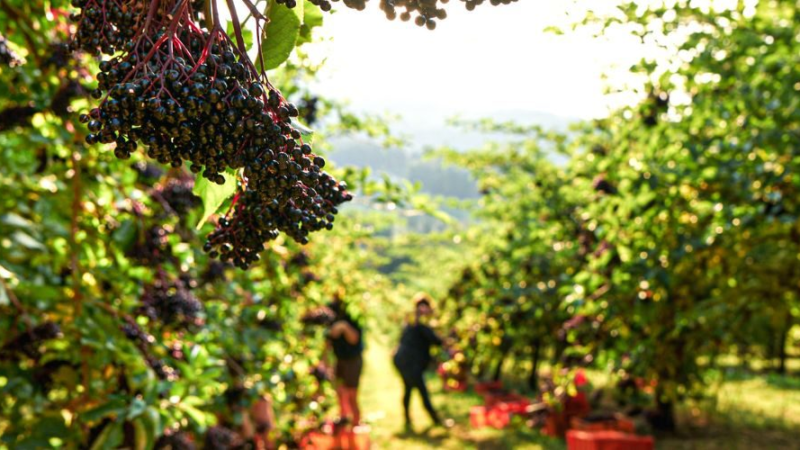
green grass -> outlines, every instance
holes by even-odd
[[[412,399],[412,417],[414,421],[414,433],[404,433],[402,405],[402,383],[391,362],[391,342],[378,335],[368,346],[360,396],[364,418],[372,425],[371,438],[375,449],[565,449],[564,441],[547,437],[521,423],[504,430],[496,430],[488,428],[472,429],[469,423],[469,407],[483,403],[476,394],[443,392],[438,378],[433,374],[427,379],[433,402],[443,417],[451,418],[456,422],[452,429],[433,428],[417,393]],[[741,372],[731,372],[726,377],[726,381],[716,387],[716,399],[685,403],[679,410],[679,433],[669,436],[657,436],[657,449],[800,449],[800,379],[787,376],[767,375],[751,375]],[[593,377],[596,384],[604,376],[596,372]]]
[[[787,376],[734,373],[719,387],[715,398],[682,406],[679,415],[679,432],[675,436],[659,438],[659,448],[674,449],[800,449],[800,380]]]

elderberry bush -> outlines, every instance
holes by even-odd
[[[191,171],[219,184],[225,184],[224,172],[237,173],[239,189],[232,214],[219,220],[217,229],[209,236],[206,251],[243,269],[256,261],[266,242],[284,232],[298,242],[307,243],[309,233],[331,228],[338,205],[352,198],[343,185],[321,170],[326,161],[315,154],[291,121],[300,114],[296,107],[285,100],[243,52],[218,25],[207,31],[194,22],[199,15],[193,10],[197,3],[173,0],[131,0],[119,2],[107,0],[75,0],[75,6],[82,9],[73,19],[79,23],[73,46],[91,53],[115,55],[100,64],[96,88],[91,94],[100,104],[79,119],[88,126],[87,143],[114,144],[114,155],[125,160],[141,147],[151,159],[178,168],[188,162]]]

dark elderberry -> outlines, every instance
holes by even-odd
[[[206,432],[204,449],[215,450],[224,450],[237,448],[241,448],[244,444],[242,437],[235,432],[227,428],[220,426],[212,426]]]
[[[173,381],[178,378],[178,372],[173,368],[169,366],[163,361],[159,359],[149,357],[146,361],[159,379]],[[157,442],[155,448],[170,448],[174,449],[179,448],[195,448],[193,447],[179,447],[173,446],[159,447]]]
[[[197,323],[198,316],[202,311],[202,305],[186,287],[184,282],[178,281],[177,283],[169,282],[160,282],[146,287],[145,292],[141,300],[141,313],[153,320],[157,320],[166,325],[181,327]]]
[[[181,432],[170,432],[168,428],[168,432],[159,438],[154,445],[154,450],[195,450],[196,448],[194,443],[187,433]]]
[[[126,256],[142,265],[157,265],[164,262],[170,258],[172,254],[168,239],[169,233],[167,229],[159,225],[153,225],[145,231],[141,240],[130,247],[126,253]]]
[[[45,322],[35,327],[24,331],[6,343],[0,350],[0,357],[9,357],[14,358],[20,355],[24,355],[33,359],[38,359],[41,353],[40,346],[46,341],[57,338],[61,333],[60,327],[53,322]]]

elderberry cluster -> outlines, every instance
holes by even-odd
[[[288,265],[293,267],[302,268],[309,266],[310,262],[310,256],[305,250],[301,250],[296,253],[292,255],[292,256],[288,261]]]
[[[343,182],[339,183],[324,172],[303,172],[299,163],[283,158],[278,159],[280,167],[289,167],[289,174],[268,178],[268,169],[260,173],[251,173],[250,183],[252,187],[238,197],[233,214],[218,221],[218,228],[209,235],[204,247],[211,257],[217,257],[243,269],[260,259],[259,254],[265,247],[264,243],[278,237],[280,231],[285,233],[301,244],[307,244],[309,233],[325,229],[332,229],[338,205],[352,199]],[[274,195],[281,190],[283,195]]]
[[[81,9],[80,13],[71,15],[71,19],[79,25],[70,45],[73,50],[80,49],[92,55],[106,54],[111,55],[129,45],[144,21],[146,1],[142,0],[119,0],[115,1],[99,0],[72,0],[72,6]]]
[[[15,67],[22,64],[22,60],[12,49],[8,47],[8,42],[4,36],[0,35],[0,66],[4,66]]]
[[[56,323],[48,321],[41,324],[33,328],[22,332],[4,345],[0,350],[0,356],[4,358],[16,358],[21,354],[33,359],[38,359],[41,354],[40,350],[40,346],[46,341],[57,338],[61,333],[60,328]]]
[[[196,446],[188,433],[181,431],[175,431],[168,429],[166,433],[159,438],[154,445],[154,450],[195,450]]]
[[[138,176],[136,181],[145,185],[151,187],[163,176],[164,172],[159,165],[143,161],[139,161],[131,165],[131,166]]]
[[[169,210],[168,212],[176,215],[182,217],[190,211],[200,205],[200,198],[193,193],[193,179],[186,177],[171,178],[162,186],[153,193],[156,199],[165,203]]]
[[[166,325],[179,326],[184,326],[198,323],[199,314],[203,310],[202,305],[190,291],[180,282],[161,281],[151,285],[147,286],[141,300],[141,313],[152,320],[158,320]]]
[[[298,107],[300,114],[303,119],[304,123],[310,126],[315,125],[318,119],[318,110],[319,98],[314,96],[306,97],[300,100]]]
[[[229,429],[221,426],[213,426],[208,429],[205,436],[205,449],[209,449],[218,450],[240,448],[244,445],[244,441],[240,435]]]
[[[126,256],[140,264],[154,266],[165,262],[171,255],[171,248],[168,241],[169,231],[164,227],[160,225],[153,225],[144,231],[142,238],[136,244],[131,246],[126,252]]]
[[[0,111],[0,132],[10,130],[18,126],[24,126],[30,123],[32,117],[40,111],[37,107],[30,105],[24,105],[20,106],[11,106]]]
[[[120,327],[125,336],[137,347],[144,357],[146,363],[154,372],[159,379],[174,380],[178,378],[178,372],[173,368],[168,365],[162,360],[155,357],[150,354],[150,345],[155,342],[154,337],[143,330],[139,325],[132,321],[128,321]]]
[[[438,20],[446,19],[447,15],[444,5],[450,0],[381,0],[380,6],[389,20],[393,20],[398,17],[403,21],[409,21],[414,17],[414,23],[420,27],[424,26],[431,30],[435,30]],[[471,11],[486,1],[484,0],[460,0],[465,3],[466,10]],[[489,3],[495,6],[509,4],[519,0],[490,0]],[[404,8],[404,12],[398,13],[398,8]]]
[[[90,130],[86,143],[115,144],[114,153],[119,159],[127,159],[141,144],[149,157],[177,168],[188,162],[191,170],[218,184],[227,182],[223,172],[236,172],[240,192],[231,216],[219,220],[217,230],[209,236],[205,251],[244,269],[258,259],[257,254],[264,249],[264,243],[284,232],[300,243],[306,243],[310,232],[331,228],[338,205],[351,199],[344,186],[323,171],[325,160],[315,154],[291,121],[300,114],[298,109],[284,99],[219,28],[207,32],[192,22],[195,15],[184,2],[177,3],[169,15],[157,8],[146,8],[134,0],[115,5],[109,0],[76,0],[76,6],[83,8],[78,16],[79,28],[75,41],[80,48],[97,51],[118,50],[116,56],[101,63],[97,77],[98,85],[91,95],[102,102],[80,118]],[[98,29],[93,23],[111,24]]]
[[[432,31],[436,26],[436,19],[445,19],[447,15],[445,9],[439,7],[439,0],[381,0],[380,6],[389,20],[393,20],[398,17],[403,21],[408,21],[412,18],[412,14],[416,14],[414,21],[417,26],[425,26]],[[397,8],[405,8],[405,11],[398,15]]]
[[[121,327],[122,331],[126,337],[138,346],[143,346],[150,343],[154,342],[154,338],[150,335],[146,333],[143,329],[136,324],[132,322],[125,322]]]
[[[475,9],[475,7],[482,5],[487,0],[460,0],[464,2],[467,10],[471,11]],[[489,0],[489,2],[492,6],[507,5],[516,2],[520,0]]]

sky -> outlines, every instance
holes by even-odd
[[[597,39],[585,32],[559,36],[543,31],[547,26],[567,23],[567,12],[578,13],[571,1],[525,0],[497,7],[485,4],[468,13],[460,1],[452,0],[448,6],[448,18],[439,22],[434,32],[410,23],[386,20],[378,7],[378,0],[372,0],[365,11],[359,12],[340,6],[335,14],[327,16],[322,35],[328,38],[311,52],[327,56],[327,61],[316,87],[322,95],[348,101],[356,111],[399,114],[406,126],[436,125],[457,114],[467,117],[507,116],[517,111],[545,113],[571,118],[589,118],[605,115],[610,100],[603,93],[602,73],[621,74],[640,57],[642,49],[627,37]],[[611,0],[592,0],[593,7],[611,5]]]

